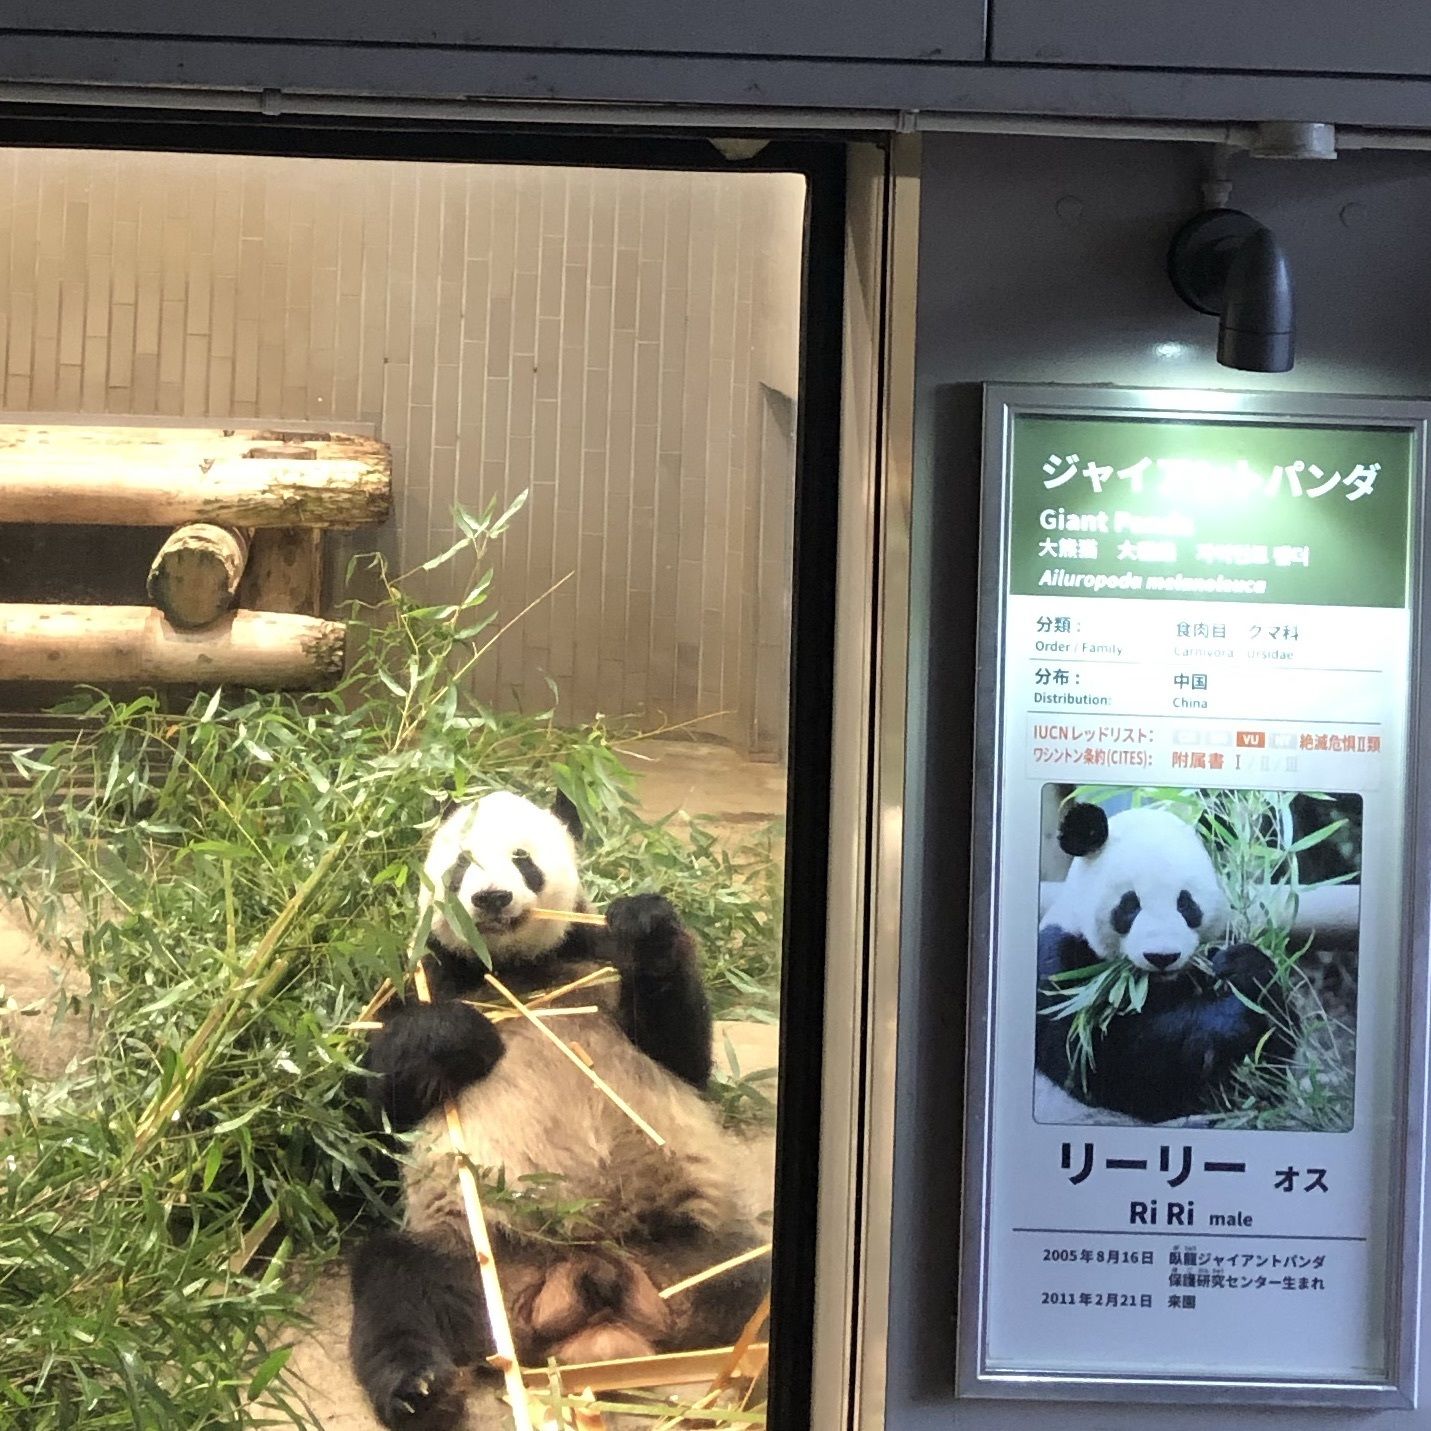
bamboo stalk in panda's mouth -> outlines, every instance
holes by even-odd
[[[532,918],[556,922],[563,922],[600,927],[606,924],[605,916],[599,914],[583,911],[561,911],[538,908],[532,908],[525,912]]]

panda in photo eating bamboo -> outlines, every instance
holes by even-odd
[[[760,1256],[665,1300],[659,1291],[767,1242],[759,1191],[748,1185],[749,1160],[702,1093],[712,1070],[712,1021],[693,939],[663,895],[641,894],[611,901],[602,927],[537,917],[532,911],[587,912],[577,857],[581,820],[564,796],[549,810],[502,790],[449,811],[433,836],[425,864],[424,917],[432,916],[425,965],[433,1003],[396,999],[382,1012],[366,1058],[374,1095],[395,1132],[417,1130],[404,1170],[405,1228],[379,1233],[358,1251],[351,1270],[354,1307],[350,1351],[357,1375],[384,1426],[432,1429],[460,1425],[467,1369],[483,1370],[494,1345],[443,1111],[450,1099],[459,1113],[470,1163],[500,1185],[577,1209],[574,1233],[556,1237],[509,1197],[483,1196],[520,1364],[594,1361],[732,1344],[761,1301],[768,1278]],[[599,1008],[547,1020],[663,1141],[655,1142],[525,1016],[489,1017],[471,1001],[501,1005],[483,963],[451,918],[454,905],[465,912],[488,949],[495,978],[524,1002],[613,965],[616,973],[540,1004],[540,1009]]]
[[[1143,806],[1108,816],[1098,805],[1073,803],[1060,823],[1059,845],[1073,859],[1065,880],[1038,928],[1038,1009],[1035,1055],[1037,1069],[1078,1102],[1149,1124],[1211,1112],[1232,1071],[1255,1050],[1269,1062],[1291,1056],[1290,1008],[1277,983],[1272,959],[1253,943],[1238,942],[1203,951],[1210,974],[1193,959],[1206,938],[1226,923],[1226,899],[1210,854],[1196,828],[1170,810]],[[1058,975],[1121,959],[1148,975],[1143,1007],[1115,1012],[1101,1033],[1094,1031],[1086,1069],[1075,1070],[1069,1055],[1069,1019],[1050,1016],[1050,1007],[1067,1000],[1078,986],[1054,981]],[[1039,1121],[1077,1121],[1046,1116],[1046,1102]]]

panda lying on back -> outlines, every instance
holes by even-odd
[[[1143,1009],[1116,1013],[1101,1036],[1096,1034],[1085,1081],[1069,1065],[1068,1020],[1038,1016],[1035,1059],[1038,1069],[1080,1101],[1151,1123],[1211,1111],[1230,1073],[1263,1042],[1263,1056],[1273,1061],[1290,1057],[1289,1008],[1275,982],[1273,961],[1254,944],[1236,943],[1209,951],[1212,978],[1190,965],[1206,930],[1218,927],[1226,917],[1225,899],[1210,855],[1194,827],[1166,809],[1136,808],[1108,817],[1100,807],[1079,803],[1069,806],[1060,825],[1059,846],[1074,858],[1064,883],[1038,930],[1039,1007],[1070,992],[1051,982],[1053,976],[1103,961],[1126,960],[1149,975]]]
[[[473,1164],[502,1172],[510,1189],[532,1174],[557,1175],[554,1201],[583,1204],[582,1245],[552,1239],[515,1219],[502,1199],[487,1199],[485,1209],[521,1363],[608,1359],[732,1343],[764,1295],[764,1274],[759,1260],[665,1301],[657,1290],[766,1241],[741,1170],[749,1163],[701,1094],[712,1068],[712,1023],[693,942],[668,900],[652,893],[613,900],[604,929],[532,918],[532,907],[571,913],[586,909],[574,845],[581,832],[575,809],[563,799],[549,812],[512,793],[496,792],[448,814],[433,838],[425,869],[430,885],[469,911],[503,983],[520,998],[563,985],[607,963],[617,966],[619,983],[583,987],[546,1007],[600,1005],[599,1013],[561,1017],[560,1033],[590,1053],[596,1068],[667,1142],[659,1148],[523,1018],[494,1023],[464,999],[493,998],[479,959],[435,903],[425,963],[434,1003],[393,1001],[367,1055],[375,1095],[394,1130],[420,1130],[405,1171],[405,1229],[376,1235],[354,1259],[351,1352],[354,1370],[386,1427],[447,1428],[462,1419],[459,1368],[481,1368],[493,1346],[453,1160],[448,1150],[443,1104],[455,1100]]]

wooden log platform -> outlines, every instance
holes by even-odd
[[[195,521],[244,528],[355,528],[383,522],[391,509],[391,464],[388,446],[374,439],[333,433],[307,434],[249,430],[0,424],[0,522],[59,524],[79,522],[119,526],[175,526]]]
[[[209,626],[234,605],[249,554],[250,536],[249,532],[208,523],[193,523],[177,528],[162,545],[150,569],[147,582],[148,598],[177,629],[192,630]]]
[[[202,631],[179,631],[158,611],[149,607],[0,604],[0,680],[106,684],[236,685],[261,689],[320,689],[334,684],[343,669],[345,626],[309,616],[241,610],[227,614]]]

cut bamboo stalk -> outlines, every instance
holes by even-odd
[[[533,918],[546,921],[563,922],[600,927],[606,924],[605,916],[585,911],[559,911],[540,908],[532,908],[526,912]]]
[[[771,1295],[768,1291],[746,1324],[725,1362],[717,1373],[711,1384],[711,1391],[719,1391],[741,1374],[742,1368],[754,1346],[756,1337],[769,1318],[771,1305]]]
[[[565,985],[536,994],[526,1001],[529,1007],[536,1007],[550,1002],[578,990],[619,980],[619,972],[614,966],[606,965],[598,968]]]
[[[150,567],[147,582],[148,598],[177,629],[192,630],[209,626],[234,605],[249,555],[249,532],[208,523],[194,523],[176,528],[164,542]]]
[[[542,1019],[595,1014],[601,1012],[596,1005],[533,1010],[533,1016]],[[470,1000],[460,1000],[460,1002],[485,1012],[490,1022],[497,1023],[514,1020],[522,1016],[514,1011],[505,1010],[490,1011],[493,1006],[485,1006]],[[385,1026],[382,1021],[374,1019],[363,1019],[348,1023],[345,1028],[355,1031],[381,1031]]]
[[[265,1211],[241,1240],[239,1247],[231,1257],[228,1266],[231,1273],[236,1275],[242,1272],[279,1220],[280,1210],[278,1204],[273,1204]]]
[[[596,1398],[593,1388],[587,1386],[573,1409],[574,1431],[606,1431],[607,1424],[604,1415],[595,1406]]]
[[[5,604],[0,605],[0,680],[41,680],[105,685],[130,682],[211,685],[227,683],[262,689],[320,689],[336,680],[343,670],[345,626],[305,616],[248,611],[231,612],[201,632],[179,631],[150,607]]]
[[[384,979],[373,997],[360,1013],[357,1022],[362,1023],[373,1019],[376,1014],[393,998],[397,991],[391,980]]]
[[[444,1106],[448,1140],[457,1161],[457,1175],[486,1303],[495,1351],[489,1362],[501,1371],[508,1390],[515,1431],[533,1431],[525,1377],[518,1360],[478,1188],[466,1146],[461,1120],[455,1105],[449,1101]],[[414,974],[417,996],[424,1004],[433,1002],[425,970],[419,961]]]
[[[597,1014],[601,1010],[595,1005],[567,1006],[554,1009],[538,1009],[532,1010],[533,1017],[544,1019]],[[490,1021],[495,1023],[514,1020],[523,1016],[514,1011],[502,1010],[491,1011],[493,1006],[474,1005],[474,1007],[481,1007],[487,1014]]]
[[[562,1415],[579,1405],[590,1405],[609,1416],[620,1418],[624,1427],[640,1420],[644,1427],[651,1418],[659,1418],[662,1425],[672,1428],[728,1428],[732,1431],[766,1431],[766,1415],[763,1407],[753,1412],[735,1407],[732,1403],[714,1405],[707,1395],[698,1401],[684,1404],[676,1394],[658,1401],[615,1395],[611,1399],[601,1398],[592,1403],[580,1402],[568,1392],[558,1398],[557,1405]],[[543,1426],[543,1431],[571,1431],[571,1422],[551,1420]],[[551,1402],[537,1404],[537,1410],[548,1410]]]
[[[707,1391],[687,1407],[683,1407],[674,1414],[663,1419],[650,1431],[681,1431],[682,1426],[686,1424],[693,1414],[709,1408],[720,1395],[720,1391]]]
[[[551,1369],[565,1387],[589,1388],[596,1392],[641,1389],[667,1386],[714,1377],[731,1362],[734,1346],[686,1352],[666,1353],[642,1357],[560,1365]],[[752,1342],[741,1355],[736,1374],[744,1374],[766,1350],[765,1344]],[[524,1374],[536,1378],[546,1376],[546,1369],[528,1370]]]
[[[658,1146],[665,1146],[666,1141],[624,1098],[592,1069],[587,1067],[565,1042],[538,1018],[489,971],[486,981],[537,1029],[617,1107],[629,1118]]]
[[[767,1369],[769,1355],[768,1344],[765,1344],[758,1356],[748,1355],[742,1369],[742,1374],[747,1380],[746,1390],[740,1401],[740,1409],[744,1410],[748,1408]]]
[[[198,461],[189,467],[162,467],[130,454],[127,458],[0,453],[0,521],[51,524],[82,523],[115,526],[174,526],[196,521],[243,527],[315,527],[341,529],[374,525],[386,520],[391,508],[390,472],[385,450],[366,461],[349,459],[318,460],[221,458],[205,468]]]
[[[726,1260],[678,1282],[662,1290],[658,1295],[665,1300],[698,1285],[702,1284],[738,1267],[767,1255],[772,1251],[772,1244],[768,1243]]]

